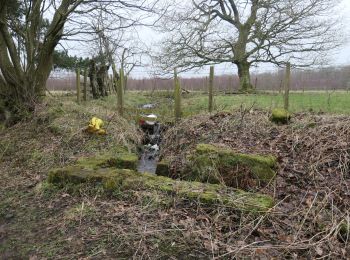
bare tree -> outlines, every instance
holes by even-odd
[[[185,70],[210,64],[231,63],[237,66],[240,83],[240,90],[250,92],[253,88],[250,77],[250,67],[259,63],[272,63],[283,66],[288,60],[295,66],[307,66],[318,62],[319,55],[337,46],[335,29],[338,22],[333,12],[339,0],[206,0],[192,0],[191,4],[176,3],[172,16],[168,16],[164,23],[164,28],[173,32],[162,42],[163,52],[159,61],[164,69],[170,70],[175,66]]]
[[[106,15],[103,11],[103,7],[101,4],[100,10],[95,17],[91,17],[90,26],[89,24],[88,29],[95,32],[86,41],[87,49],[89,49],[96,63],[97,68],[109,68],[113,63],[118,67],[123,68],[126,81],[133,68],[141,66],[142,56],[147,54],[147,50],[138,36],[138,30],[139,26],[153,26],[155,18],[154,13],[150,12],[143,16],[143,23],[138,19],[128,20],[122,19],[118,16],[112,16]],[[99,84],[102,83],[103,75],[99,75],[100,81],[96,82]],[[117,78],[119,77],[117,70],[112,73],[116,74]],[[127,87],[127,80],[125,83],[125,91]],[[106,73],[109,71],[105,70],[103,71]]]
[[[40,101],[45,94],[45,85],[52,68],[52,57],[55,48],[62,39],[75,40],[80,40],[83,34],[87,35],[93,33],[87,29],[87,20],[102,9],[108,16],[114,16],[130,23],[140,23],[143,17],[141,12],[153,12],[157,0],[152,1],[136,0],[111,0],[107,1],[87,0],[0,0],[0,106],[20,117],[20,111],[32,111],[36,103]]]

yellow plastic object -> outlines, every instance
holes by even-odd
[[[96,133],[100,135],[105,135],[106,133],[107,132],[103,129],[102,128],[104,124],[104,122],[100,119],[96,117],[93,117],[90,121],[87,130],[87,132],[92,133]]]

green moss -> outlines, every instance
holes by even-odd
[[[108,165],[108,161],[110,157],[100,156],[102,157],[83,157],[78,159],[76,163],[77,166],[81,166],[82,168],[93,169],[104,168],[111,167]]]
[[[127,190],[137,190],[144,189],[152,191],[159,191],[172,194],[176,194],[187,199],[198,200],[207,204],[213,204],[218,202],[235,208],[242,211],[253,211],[255,212],[266,211],[272,207],[274,202],[272,198],[266,195],[250,193],[220,185],[175,180],[162,176],[158,176],[150,174],[141,174],[131,170],[110,168],[100,169],[89,169],[78,166],[71,166],[63,168],[52,170],[49,174],[48,182],[55,184],[70,184],[91,183],[95,184],[99,183],[103,184],[104,188],[110,192],[116,189]]]
[[[205,154],[218,152],[219,150],[223,150],[213,145],[207,144],[205,144],[201,143],[196,146],[196,153],[199,154]]]
[[[208,192],[203,192],[203,193],[198,196],[200,197],[198,197],[200,201],[204,203],[213,204],[219,202],[220,202],[220,198],[217,194],[216,192],[210,191],[206,191]]]
[[[233,152],[232,150],[226,149],[209,144],[198,144],[196,147],[196,154],[200,154],[198,155],[205,154],[212,154],[216,153],[222,155],[222,156],[235,157],[239,158],[242,160],[261,163],[266,165],[270,167],[275,167],[277,163],[276,159],[275,157],[270,155],[264,156],[259,155],[241,154]]]
[[[112,155],[110,153],[106,154],[95,157],[86,158],[86,157],[78,159],[77,164],[78,165],[83,167],[86,168],[92,169],[114,167],[120,169],[127,169],[136,170],[137,168],[138,158],[136,154],[128,153],[124,153],[120,154]]]
[[[272,110],[272,113],[270,119],[271,121],[276,123],[279,124],[287,124],[290,120],[291,116],[289,112],[286,110],[282,108],[276,108]]]
[[[128,153],[130,154],[120,154],[115,157],[113,157],[108,160],[108,164],[111,166],[121,169],[130,169],[135,170],[137,169],[138,157],[136,154]]]
[[[115,179],[111,178],[107,178],[107,179],[103,181],[103,186],[105,190],[110,191],[116,190],[119,185]]]
[[[249,173],[251,173],[253,178],[263,183],[266,183],[272,180],[276,174],[274,170],[277,164],[276,158],[272,156],[266,156],[254,155],[235,153],[234,151],[208,144],[198,144],[194,154],[188,157],[188,161],[187,166],[181,174],[180,178],[187,180],[215,183],[231,183],[231,178],[244,178]],[[231,177],[232,171],[235,169],[239,167],[243,169],[241,172],[237,172]]]
[[[156,171],[156,175],[165,176],[169,176],[170,172],[170,164],[168,160],[163,160],[157,163]]]

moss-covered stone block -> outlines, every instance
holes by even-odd
[[[77,165],[82,166],[86,168],[90,168],[94,169],[103,168],[114,167],[120,169],[125,169],[136,170],[137,168],[138,161],[138,157],[136,154],[130,153],[120,153],[122,154],[110,155],[112,154],[107,154],[101,155],[94,157],[86,157],[78,159],[77,164]]]
[[[184,170],[181,174],[180,178],[186,180],[214,183],[218,184],[220,183],[235,187],[244,188],[243,182],[248,182],[252,180],[258,185],[267,183],[274,179],[276,174],[274,169],[277,165],[276,157],[271,156],[267,156],[244,154],[237,153],[231,150],[208,144],[198,144],[193,154],[187,158],[188,160],[187,164]]]
[[[290,121],[291,117],[291,115],[286,109],[282,108],[276,108],[272,110],[272,113],[270,119],[273,122],[279,124],[286,124]]]
[[[165,176],[169,176],[170,172],[170,163],[169,161],[164,159],[157,163],[156,171],[156,175]]]
[[[138,156],[135,154],[130,153],[126,154],[119,154],[118,156],[110,158],[107,163],[111,166],[121,169],[127,169],[136,170],[137,168],[138,160]]]
[[[69,183],[78,184],[88,182],[96,183],[97,182],[102,182],[110,177],[114,177],[115,173],[112,168],[101,168],[95,169],[82,167],[82,166],[75,165],[73,166],[68,166],[64,168],[61,168],[50,171],[48,177],[48,182],[53,184],[64,183]],[[127,173],[132,171],[127,169],[115,169],[119,172],[124,172]],[[99,174],[94,174],[96,170]]]
[[[270,196],[261,194],[251,193],[221,185],[196,182],[192,182],[176,180],[162,176],[158,176],[153,174],[141,174],[131,170],[123,169],[107,168],[101,169],[86,168],[76,165],[50,171],[48,181],[50,183],[63,185],[67,183],[74,184],[87,183],[98,184],[102,184],[105,189],[109,191],[117,190],[137,190],[144,189],[152,191],[160,191],[182,197],[186,199],[199,201],[206,204],[213,204],[218,203],[233,207],[240,211],[259,212],[265,212],[272,208],[274,204],[274,200]]]

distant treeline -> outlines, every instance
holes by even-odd
[[[291,90],[322,90],[345,89],[350,88],[350,66],[344,67],[335,67],[316,70],[295,70],[292,72],[291,85]],[[283,86],[284,72],[282,69],[275,72],[252,74],[251,77],[252,84],[259,90],[278,90]],[[154,78],[148,79],[138,79],[128,78],[128,89],[137,90],[169,90],[173,88],[173,82],[174,81]],[[221,75],[215,77],[214,81],[215,89],[221,91],[229,92],[238,90],[239,82],[238,75]],[[181,85],[182,87],[189,90],[206,90],[207,88],[208,79],[204,77],[182,78],[180,73]]]
[[[346,66],[342,67],[331,67],[314,70],[292,70],[291,87],[292,90],[335,90],[350,89],[350,66]],[[279,70],[274,72],[260,73],[251,75],[252,84],[259,90],[273,90],[278,91],[283,88],[284,70]],[[150,78],[138,79],[129,77],[127,81],[127,89],[132,90],[173,90],[173,79]],[[230,92],[238,91],[238,75],[217,75],[214,80],[214,86],[217,91]],[[75,89],[75,77],[70,75],[66,77],[54,77],[50,78],[47,85],[50,90],[71,90]],[[180,73],[181,86],[185,89],[190,90],[206,91],[207,87],[208,79],[204,77],[182,78]]]

